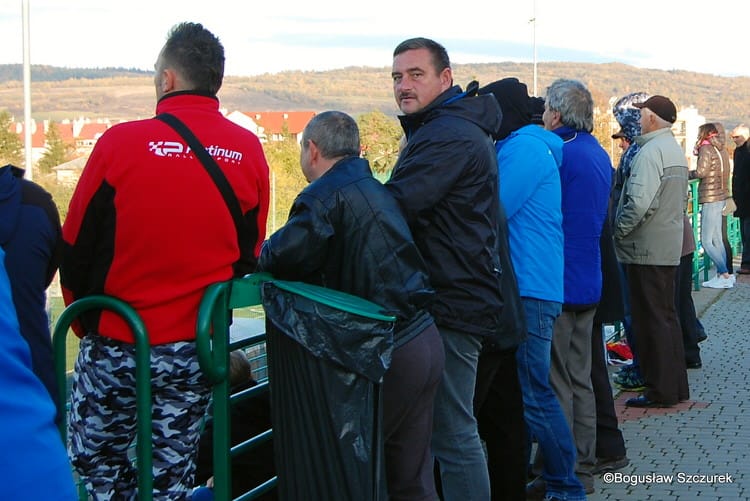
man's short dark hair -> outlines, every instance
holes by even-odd
[[[351,116],[339,111],[326,111],[314,116],[304,129],[302,137],[302,147],[307,148],[309,141],[313,141],[320,151],[322,156],[327,159],[332,159],[351,156],[358,156],[360,152],[360,140],[358,127],[356,122]]]
[[[395,48],[393,55],[394,57],[409,50],[426,49],[431,53],[433,65],[438,75],[446,68],[450,68],[450,62],[448,54],[445,48],[440,44],[431,39],[420,37],[404,40]]]
[[[187,81],[192,86],[192,90],[207,92],[211,94],[217,94],[223,81],[225,59],[223,46],[217,37],[198,23],[184,22],[174,26],[169,33],[162,54],[165,63],[174,67]]]

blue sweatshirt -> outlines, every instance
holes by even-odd
[[[563,238],[561,204],[561,190],[559,170],[562,160],[563,142],[558,136],[536,125],[526,125],[496,143],[500,185],[500,198],[505,208],[508,222],[511,256],[521,296],[535,299],[562,303],[564,298],[563,281]]]
[[[563,162],[560,168],[565,258],[564,286],[565,290],[564,309],[573,310],[589,309],[600,302],[602,278],[601,269],[600,238],[603,225],[607,212],[611,183],[612,166],[609,157],[593,135],[587,132],[564,126],[552,131],[563,139]]]
[[[4,263],[5,254],[0,247],[0,368],[0,422],[0,471],[4,478],[0,485],[0,499],[7,500],[76,500],[72,472],[61,437],[54,423],[55,409],[52,400],[42,384],[32,371],[29,347],[20,334]]]

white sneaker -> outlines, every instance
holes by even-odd
[[[726,289],[733,287],[734,283],[730,278],[724,278],[720,276],[717,276],[712,279],[708,281],[702,283],[702,286],[707,288]]]
[[[729,288],[733,288],[735,281],[735,280],[732,274],[729,278],[725,278],[721,277],[719,283],[722,289],[723,288],[727,289]]]
[[[702,287],[710,288],[714,288],[718,279],[721,277],[717,276],[714,276],[714,277],[707,281],[701,283]]]
[[[730,274],[728,278],[732,281],[732,284],[735,284],[736,282],[736,275],[734,274]]]

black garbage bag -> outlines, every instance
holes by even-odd
[[[378,501],[387,499],[382,449],[382,412],[380,395],[382,378],[390,363],[393,346],[393,324],[388,317],[379,313],[376,305],[338,292],[298,283],[271,281],[263,284],[262,293],[266,318],[269,379],[279,497],[284,500],[335,500]]]

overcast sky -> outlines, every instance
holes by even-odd
[[[199,21],[221,38],[226,50],[226,75],[249,75],[287,70],[324,70],[354,65],[383,67],[391,64],[393,48],[403,39],[419,36],[431,37],[446,46],[453,63],[517,61],[532,62],[536,32],[537,61],[594,62],[620,62],[646,68],[679,69],[731,76],[750,76],[748,60],[750,1],[696,4],[679,0],[631,0],[625,3],[606,0],[535,0],[524,0],[484,2],[458,2],[371,0],[362,2],[335,0],[283,0],[279,1],[217,0],[129,0],[29,0],[31,63],[70,67],[119,67],[151,69],[171,25],[181,21]],[[0,6],[0,64],[23,63],[22,0],[3,0]],[[529,22],[536,10],[536,23]]]

